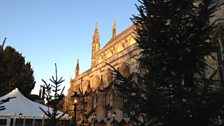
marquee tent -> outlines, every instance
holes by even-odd
[[[4,105],[6,109],[2,111],[0,111],[0,116],[18,116],[21,112],[22,116],[23,116],[39,118],[43,118],[45,112],[41,111],[40,106],[43,110],[47,111],[49,110],[51,111],[52,109],[48,107],[38,103],[32,101],[27,98],[21,94],[21,92],[16,88],[9,93],[1,97],[0,96],[0,100],[6,99],[10,97],[16,97],[12,99],[10,99],[10,101],[3,104]],[[66,114],[62,117],[64,118],[68,118],[68,115]],[[60,115],[64,113],[59,111]]]

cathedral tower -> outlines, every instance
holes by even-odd
[[[96,54],[100,49],[100,38],[98,30],[98,23],[96,23],[96,26],[93,38],[92,45],[92,67],[95,66],[96,62]]]

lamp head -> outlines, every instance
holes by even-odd
[[[75,103],[75,106],[78,102],[80,97],[81,97],[77,92],[73,92],[75,93],[71,96],[71,98],[73,102],[74,105]]]
[[[113,112],[112,117],[115,118],[116,114],[116,112]]]
[[[94,112],[93,118],[95,119],[96,118],[96,114]]]
[[[21,118],[22,117],[22,113],[19,113],[19,118]]]

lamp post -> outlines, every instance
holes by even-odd
[[[94,113],[93,117],[94,121],[93,119],[94,123],[93,121],[93,126],[95,126],[95,122],[96,114]]]
[[[116,113],[117,112],[113,112],[112,116],[114,121],[116,114]]]
[[[113,126],[116,126],[117,125],[116,122],[115,118],[116,114],[116,112],[113,112],[112,114],[112,118],[113,118],[112,122],[111,122]]]
[[[77,94],[77,92],[73,92],[75,93],[71,96],[73,102],[74,108],[74,126],[76,126],[76,115],[77,107],[80,96],[81,95]]]
[[[77,104],[77,100],[74,100],[74,122],[75,122],[74,126],[76,126],[76,114]]]

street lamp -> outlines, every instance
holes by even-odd
[[[95,112],[93,116],[94,120],[93,119],[94,122],[93,123],[94,125],[92,126],[95,126],[95,121],[96,115]]]
[[[78,103],[80,96],[80,95],[76,93],[78,92],[73,92],[75,93],[71,96],[73,102],[74,108],[74,126],[76,126],[76,113],[77,109],[76,111]]]
[[[19,113],[19,117],[21,120],[22,114],[22,113]]]
[[[112,115],[113,119],[111,123],[112,123],[113,126],[117,126],[116,119],[115,121],[116,112],[113,112]]]
[[[115,119],[116,113],[117,112],[113,112],[112,116],[113,118],[114,119]]]

